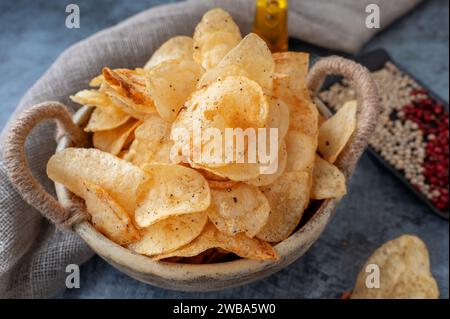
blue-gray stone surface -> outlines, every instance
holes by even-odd
[[[384,168],[366,154],[361,160],[349,186],[349,194],[342,202],[329,226],[314,246],[300,259],[282,271],[263,280],[242,287],[211,293],[181,293],[152,287],[134,280],[114,269],[97,256],[81,267],[81,289],[65,290],[59,297],[66,298],[286,298],[337,298],[346,290],[351,289],[361,266],[372,252],[384,242],[405,233],[416,234],[424,240],[429,248],[433,273],[439,283],[441,297],[449,298],[449,224],[435,215]],[[65,48],[97,31],[114,24],[135,13],[152,6],[173,1],[152,0],[140,1],[76,1],[81,10],[81,29],[68,29],[64,26],[66,1],[43,1],[5,0],[0,2],[0,99],[1,103],[0,128],[4,125],[20,98]],[[369,51],[376,48],[383,48],[413,75],[447,101],[449,94],[449,3],[445,0],[429,0],[374,38],[362,51]]]

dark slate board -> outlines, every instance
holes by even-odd
[[[423,88],[428,92],[428,95],[437,101],[443,104],[447,111],[450,109],[447,103],[419,80],[413,77],[398,63],[391,58],[385,50],[379,49],[367,53],[354,59],[356,61],[367,67],[372,72],[379,70],[389,61],[395,65],[404,73],[410,76]],[[411,183],[406,179],[402,173],[397,170],[381,157],[372,147],[368,147],[368,153],[377,160],[391,173],[401,181],[404,185],[427,205],[432,212],[445,219],[449,220],[449,211],[444,211],[436,208],[428,198],[419,191],[413,187]],[[323,89],[326,89],[334,83],[342,79],[339,77],[329,77],[324,84]],[[316,60],[318,56],[314,55],[312,61]],[[331,50],[330,53],[334,53]]]

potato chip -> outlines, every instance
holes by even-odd
[[[286,144],[288,157],[287,158],[286,172],[295,171],[309,171],[313,168],[315,157],[317,144],[317,140],[303,133],[293,130],[295,131],[289,131],[286,137]]]
[[[120,89],[123,93],[131,98],[135,99],[135,103],[140,103],[144,101],[147,97],[139,95],[138,92],[143,92],[145,89],[145,79],[147,72],[146,70],[139,68],[133,70],[124,68],[112,69],[105,67],[102,70],[103,82],[105,82],[119,90]],[[136,96],[132,95],[136,93]]]
[[[248,128],[260,128],[265,127],[269,111],[269,104],[260,87],[257,83],[244,77],[228,77],[223,80],[214,83],[208,87],[196,92],[186,104],[186,108],[181,111],[172,127],[171,139],[175,142],[175,146],[178,150],[190,145],[191,161],[199,165],[211,167],[222,167],[228,162],[235,162],[237,152],[245,152],[249,149],[245,146],[243,150],[229,149],[234,158],[229,161],[225,161],[225,147],[216,159],[207,160],[203,158],[195,158],[195,152],[201,152],[207,150],[216,140],[202,139],[202,145],[194,145],[193,140],[195,129],[205,132],[209,128],[218,129],[222,135],[217,138],[224,140],[226,135],[226,129],[235,128],[240,129],[242,134]],[[237,175],[241,175],[242,168],[237,167],[226,169],[229,174],[238,169]],[[252,172],[248,171],[251,176],[241,177],[247,179],[257,177]],[[180,136],[176,134],[180,129],[187,133]],[[214,172],[221,176],[228,176],[226,172]],[[244,139],[247,143],[249,139]]]
[[[175,36],[168,40],[157,49],[147,63],[145,64],[144,69],[150,69],[165,61],[174,60],[193,60],[193,38],[186,36]]]
[[[146,89],[146,75],[145,71],[136,70],[120,69],[112,70],[106,67],[101,70],[106,83],[109,86],[105,87],[105,91],[111,98],[112,96],[137,112],[146,114],[155,112],[155,106],[153,100],[150,95],[147,94]]]
[[[239,28],[234,21],[230,14],[224,10],[220,8],[215,8],[210,10],[204,14],[201,20],[197,25],[194,32],[194,41],[202,38],[206,35],[215,32],[220,31],[224,31],[236,34],[240,34]]]
[[[245,181],[246,183],[257,186],[262,186],[270,184],[284,172],[287,162],[287,155],[286,146],[284,140],[286,134],[288,130],[289,120],[289,112],[285,103],[279,99],[272,97],[269,101],[270,109],[266,126],[266,150],[258,150],[266,153],[268,156],[271,149],[270,130],[274,128],[278,129],[278,156],[270,159],[269,163],[265,162],[264,164],[260,159],[259,170],[260,174],[256,177]]]
[[[172,252],[155,256],[154,259],[158,260],[176,256],[181,257],[188,257],[195,256],[211,248],[220,248],[226,251],[231,252],[243,258],[246,258],[258,260],[278,260],[278,255],[271,245],[257,238],[248,238],[245,234],[241,233],[231,236],[225,234],[221,232],[211,223],[207,223],[201,234],[190,243]]]
[[[120,245],[127,245],[139,239],[140,235],[138,231],[133,224],[127,212],[117,203],[113,197],[108,194],[103,188],[87,181],[84,181],[84,197],[88,213],[91,215],[91,222],[97,230],[113,241]]]
[[[89,132],[96,132],[110,130],[117,128],[126,123],[130,119],[130,115],[123,112],[119,109],[115,107],[97,107],[91,114],[90,118],[88,123],[84,129],[84,131]]]
[[[411,235],[403,235],[387,242],[377,249],[368,259],[358,276],[355,287],[351,296],[352,299],[439,299],[439,288],[430,270],[429,254],[425,243],[418,237]],[[370,265],[376,265],[380,271],[379,280],[379,288],[375,289],[368,288],[366,284],[369,275],[373,275],[373,271],[367,271]]]
[[[317,155],[316,157],[313,170],[313,183],[311,193],[311,199],[319,199],[340,198],[347,193],[345,176],[343,174],[337,167],[329,163]]]
[[[110,130],[120,126],[127,122],[130,116],[116,107],[106,93],[96,90],[83,90],[76,93],[74,96],[70,96],[71,100],[79,104],[94,107],[96,107],[92,113],[89,121],[84,130],[88,132],[92,132]]]
[[[136,108],[129,100],[125,99],[118,94],[113,88],[106,83],[103,83],[100,88],[100,91],[104,92],[110,99],[115,107],[124,113],[136,119],[144,121],[150,114],[156,114],[156,108],[153,108],[151,113],[146,113],[139,111],[139,108]]]
[[[221,166],[216,166],[210,167],[203,165],[199,165],[195,163],[191,163],[192,168],[202,169],[224,178],[228,179],[232,181],[246,181],[251,179],[256,178],[260,175],[260,165],[256,163],[233,163]]]
[[[264,40],[255,34],[251,33],[245,37],[242,41],[225,56],[217,66],[207,71],[200,80],[199,87],[205,86],[215,82],[219,78],[224,78],[228,76],[242,76],[247,77],[260,85],[263,89],[265,93],[271,96],[273,84],[272,84],[275,65],[274,64],[271,53]]]
[[[302,97],[302,91],[306,86],[306,79],[309,67],[309,54],[302,52],[281,52],[272,54],[275,65],[275,72],[274,81],[276,86],[281,86],[289,90],[294,95],[298,97]]]
[[[170,152],[173,144],[169,136],[171,128],[170,123],[163,120],[156,114],[152,114],[141,124],[136,129],[134,133],[135,138],[131,144],[128,154],[123,158],[138,166],[141,166],[146,163],[170,163]]]
[[[278,128],[280,126],[281,120],[281,112],[278,101],[281,101],[277,98],[275,97],[271,97],[267,99],[269,103],[269,111],[267,120],[266,127],[270,128],[270,127],[274,128]]]
[[[317,108],[315,104],[311,101],[309,93],[305,88],[303,98],[291,97],[290,102],[291,103],[287,102],[289,107],[289,114],[290,118],[289,123],[289,128],[292,130],[296,130],[316,139],[317,139],[319,127],[318,125],[319,117],[319,113]]]
[[[279,153],[275,165],[277,165],[277,169],[275,173],[269,174],[261,174],[255,178],[246,181],[246,183],[257,186],[264,186],[268,185],[272,183],[276,180],[282,175],[286,168],[287,162],[287,150],[285,142],[284,141],[279,149]]]
[[[122,150],[120,151],[127,150],[128,150],[131,144],[134,140],[135,138],[135,134],[134,136],[135,129],[133,129],[127,137],[125,141],[122,146]],[[138,125],[142,124],[142,122],[140,121],[138,121]]]
[[[220,81],[215,82],[204,91],[198,100],[197,113],[203,113],[203,120],[215,121],[221,123],[228,128],[240,128],[245,129],[251,127],[253,128],[264,127],[267,121],[269,110],[269,105],[266,97],[258,84],[248,78],[236,76],[229,76]],[[219,125],[214,125],[214,127],[223,128]],[[216,117],[219,117],[218,121]]]
[[[271,97],[268,101],[269,101],[270,108],[267,121],[266,128],[278,128],[278,137],[279,143],[284,140],[289,128],[289,110],[288,106],[284,101],[280,99],[275,97]]]
[[[130,119],[130,120],[121,126],[113,129],[93,133],[93,143],[94,147],[103,151],[110,153],[114,155],[118,155],[126,143],[129,137],[135,129],[140,123],[134,119]]]
[[[159,64],[149,71],[147,79],[147,90],[154,102],[158,112],[163,119],[169,122],[173,122],[182,106],[186,100],[194,91],[203,71],[200,65],[192,61],[176,60],[170,60]]]
[[[125,159],[125,158],[127,155],[129,151],[128,149],[125,149],[121,151],[117,156],[118,157],[121,159]]]
[[[274,86],[274,95],[282,99],[289,106],[290,120],[290,129],[299,131],[312,137],[317,136],[318,126],[318,112],[317,108],[312,101],[306,85],[306,79],[309,66],[309,54],[298,52],[285,52],[281,53],[274,53],[273,58],[275,63]]]
[[[84,105],[94,107],[113,107],[112,102],[108,96],[104,93],[97,90],[81,90],[74,95],[69,97],[71,100],[81,105]]]
[[[231,41],[238,43],[242,38],[239,28],[229,13],[219,8],[215,8],[207,12],[203,15],[202,20],[197,25],[194,32],[193,41],[194,52],[193,55],[195,61],[202,64],[202,53],[209,50],[203,47],[208,41],[209,36],[218,32],[224,32],[230,35],[233,40]],[[224,39],[221,43],[226,43],[231,40]],[[211,46],[216,42],[214,41],[208,45]]]
[[[326,117],[320,114],[319,113],[319,118],[318,123],[319,129],[320,127],[327,119]]]
[[[101,74],[97,76],[90,80],[92,81],[89,82],[89,86],[94,87],[98,87],[104,82],[104,78],[102,74]]]
[[[194,52],[194,60],[201,64],[202,67],[207,70],[212,68],[216,66],[231,49],[238,45],[242,38],[241,38],[240,34],[235,34],[225,31],[216,31],[205,36],[204,40],[201,41],[201,47],[198,43],[197,48]]]
[[[322,124],[319,130],[319,141],[318,150],[325,160],[331,163],[334,163],[342,150],[343,150],[356,128],[356,122],[357,102],[353,100],[344,104],[337,112],[337,113]]]
[[[292,233],[299,223],[309,202],[309,196],[311,185],[311,179],[309,173],[305,172],[285,172],[273,183],[267,186],[261,188],[261,190],[268,200],[271,210],[268,220],[266,224],[257,235],[258,238],[270,242],[278,242],[284,240]]]
[[[208,220],[206,212],[200,212],[196,213],[188,214],[170,217],[149,226],[141,231],[142,236],[140,240],[129,245],[128,248],[138,253],[149,256],[157,254],[167,253],[187,244],[196,238],[202,231]]]
[[[203,211],[209,207],[211,201],[208,183],[200,173],[190,168],[173,164],[147,164],[142,167],[144,171],[148,173],[151,178],[151,180],[141,188],[137,208],[135,212],[135,218],[137,225],[144,228],[169,217],[185,214]]]
[[[276,105],[278,106],[280,113],[280,119],[278,128],[279,130],[278,132],[280,141],[284,139],[289,129],[290,123],[290,113],[288,105],[281,99],[277,99],[276,101]]]
[[[435,279],[431,273],[421,273],[417,274],[406,272],[402,276],[393,290],[389,295],[389,297],[382,297],[376,296],[375,298],[369,297],[365,297],[365,299],[373,299],[377,298],[386,299],[439,299],[439,288],[437,283]],[[357,295],[354,298],[352,294],[351,299],[361,299],[364,298]],[[383,294],[384,292],[379,293]]]
[[[148,180],[148,175],[143,171],[137,167],[111,154],[92,148],[88,149],[80,148],[67,148],[53,155],[47,163],[47,175],[54,181],[64,185],[72,192],[82,198],[84,194],[84,188],[83,181],[87,181],[96,184],[104,189],[124,208],[126,212],[131,213],[135,211],[137,199],[137,191],[140,185]]]
[[[240,183],[229,189],[219,190],[211,190],[211,204],[207,211],[209,218],[220,231],[228,235],[234,235],[238,233],[244,233],[251,238],[255,236],[267,222],[270,210],[269,203],[264,195],[256,186]]]

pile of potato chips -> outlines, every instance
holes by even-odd
[[[261,260],[277,260],[277,254],[272,245],[285,239],[296,229],[310,201],[341,197],[346,194],[345,178],[333,163],[348,141],[356,126],[356,103],[350,103],[319,127],[319,114],[305,85],[309,62],[308,54],[292,52],[272,54],[263,40],[253,33],[243,38],[231,16],[221,9],[213,9],[205,14],[195,30],[193,37],[179,36],[170,39],[157,49],[144,67],[133,70],[104,68],[101,74],[90,82],[92,89],[80,91],[70,98],[74,101],[94,108],[85,130],[92,133],[93,149],[69,148],[55,154],[48,162],[47,171],[49,177],[84,199],[93,224],[97,230],[118,244],[155,259],[197,263],[218,262],[231,253],[246,258]],[[189,141],[175,137],[173,133],[176,128],[192,130],[194,121],[201,123],[201,128],[278,128],[278,169],[273,174],[261,174],[260,163],[225,162],[221,165],[195,161],[186,157],[183,163],[172,163],[170,153],[175,146],[193,148]]]

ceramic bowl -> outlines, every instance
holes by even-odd
[[[279,256],[279,261],[261,261],[244,259],[212,264],[184,264],[159,261],[155,261],[148,257],[138,254],[119,245],[110,240],[97,231],[90,222],[82,222],[73,228],[81,237],[96,253],[113,266],[130,276],[142,282],[163,288],[184,291],[197,291],[201,292],[224,289],[241,285],[261,279],[278,271],[295,261],[304,254],[319,237],[329,222],[338,200],[325,200],[319,204],[309,216],[305,216],[301,227],[289,237],[274,247]],[[89,107],[81,107],[74,116],[74,122],[83,127],[88,121],[91,111]],[[63,185],[55,184],[58,199],[63,205],[71,200],[71,195]],[[57,152],[69,146],[67,138],[62,138],[58,144]],[[327,112],[319,102],[319,108],[323,114]]]

